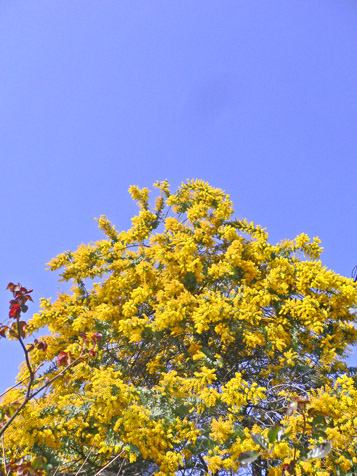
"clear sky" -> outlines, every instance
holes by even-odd
[[[325,265],[346,276],[357,262],[356,242],[357,76],[357,4],[355,0],[74,0],[0,0],[0,162],[1,234],[0,309],[3,318],[7,316],[10,294],[4,289],[10,280],[34,289],[35,302],[29,310],[36,313],[40,296],[57,296],[57,276],[45,270],[45,263],[62,251],[102,237],[93,218],[105,214],[121,229],[127,229],[136,210],[127,193],[128,185],[151,186],[154,181],[166,178],[175,187],[188,178],[201,178],[228,191],[234,203],[237,217],[243,217],[267,227],[272,242],[294,237],[301,232],[320,237],[325,250],[322,259]],[[17,343],[0,340],[1,375],[0,390],[12,383],[22,356]]]

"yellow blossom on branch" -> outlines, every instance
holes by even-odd
[[[60,254],[49,263],[51,270],[60,270],[60,279],[73,283],[71,290],[58,296],[56,300],[42,300],[40,310],[29,322],[29,333],[45,332],[46,352],[35,349],[30,354],[31,366],[42,366],[37,377],[38,385],[58,372],[58,357],[72,358],[76,363],[26,406],[5,434],[3,458],[47,456],[53,473],[73,476],[81,472],[93,476],[104,467],[116,474],[152,474],[158,476],[199,474],[221,476],[239,473],[241,468],[251,464],[255,475],[285,476],[343,474],[357,470],[356,447],[357,403],[356,378],[345,362],[346,353],[356,343],[355,312],[357,289],[352,281],[327,269],[320,261],[321,242],[302,233],[294,240],[269,243],[267,230],[258,225],[235,217],[229,195],[201,180],[188,180],[173,193],[167,181],[154,183],[158,195],[152,201],[149,189],[132,186],[129,192],[140,208],[128,231],[118,231],[104,215],[97,220],[105,239]],[[19,385],[4,395],[0,408],[21,399],[26,391],[27,367],[22,365],[18,379]],[[86,359],[79,358],[87,350]]]

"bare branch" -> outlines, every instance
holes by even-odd
[[[3,461],[5,473],[7,476],[8,474],[6,466],[6,456],[5,451],[4,438],[4,434],[2,437],[2,445],[3,457]]]
[[[78,475],[85,464],[89,458],[89,457],[92,452],[94,448],[94,445],[93,445],[88,454],[86,458],[76,473],[75,476],[79,476]]]
[[[94,476],[98,476],[101,473],[108,467],[124,453],[124,449],[108,463],[97,472]]]

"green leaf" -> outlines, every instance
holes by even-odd
[[[277,440],[280,442],[288,439],[292,432],[292,430],[289,431],[285,433],[285,429],[283,428],[282,428],[278,430],[277,435]]]
[[[265,450],[268,449],[268,444],[264,437],[262,435],[258,434],[253,434],[252,432],[251,436],[254,442],[258,445],[263,449]]]
[[[236,428],[233,434],[233,439],[239,437],[242,441],[246,439],[247,437],[245,433],[243,428],[241,427],[237,427],[239,428]]]
[[[118,386],[114,384],[114,385],[111,386],[111,395],[113,396],[117,396],[119,394],[119,390],[120,390]]]
[[[238,458],[238,461],[243,464],[247,464],[253,462],[259,457],[259,453],[255,451],[245,451],[240,454]]]
[[[184,417],[189,411],[189,406],[185,404],[181,404],[177,406],[176,406],[175,410],[175,414],[179,416],[180,417]]]
[[[31,461],[31,465],[35,470],[39,470],[42,469],[45,461],[43,457],[37,456]]]
[[[131,443],[129,443],[129,449],[131,454],[141,455],[139,454],[141,454],[139,448],[135,445]]]
[[[326,425],[326,420],[325,416],[321,415],[317,415],[313,417],[313,420],[312,425],[315,426],[321,426],[325,427]]]
[[[244,271],[241,267],[237,266],[234,266],[233,269],[233,275],[236,280],[240,281],[244,276]]]
[[[184,278],[183,283],[183,284],[188,291],[193,292],[196,288],[197,283],[197,279],[195,274],[191,272],[187,272]]]
[[[314,408],[309,408],[308,413],[309,416],[322,416],[326,417],[327,416],[326,413],[323,412],[319,410],[317,410]]]
[[[325,439],[327,438],[327,433],[322,428],[316,427],[317,428],[312,428],[312,433],[315,438],[323,437],[321,438]]]
[[[279,425],[275,425],[269,430],[268,435],[268,439],[271,444],[273,444],[275,441],[277,437],[277,435],[279,431],[280,427]]]
[[[323,458],[324,457],[331,451],[332,447],[332,445],[330,441],[322,444],[316,447],[309,451],[307,455],[307,459]]]

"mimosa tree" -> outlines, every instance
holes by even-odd
[[[356,454],[357,398],[353,372],[344,362],[349,348],[356,342],[355,313],[357,290],[354,282],[325,268],[319,260],[321,249],[319,240],[303,234],[275,245],[268,242],[268,234],[264,229],[245,220],[234,218],[232,204],[227,194],[198,179],[182,184],[174,194],[166,181],[154,184],[159,193],[153,206],[149,204],[149,190],[132,186],[129,192],[140,208],[129,230],[119,232],[104,215],[97,221],[105,239],[62,253],[49,263],[51,270],[61,270],[61,280],[74,282],[71,291],[58,296],[54,302],[43,298],[40,312],[29,321],[28,334],[45,330],[41,348],[34,346],[28,353],[33,370],[44,364],[33,379],[33,391],[51,381],[46,389],[28,402],[5,433],[3,463],[22,456],[29,459],[41,456],[48,462],[46,474],[181,475],[234,475],[246,467],[255,475],[318,475],[347,474],[357,470]],[[4,396],[3,405],[25,399],[30,366],[24,364],[17,379],[23,382]]]

